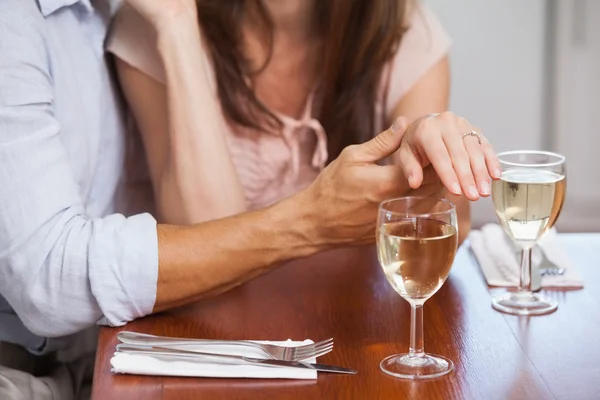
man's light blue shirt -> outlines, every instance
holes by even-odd
[[[0,340],[20,344],[35,352],[45,352],[61,346],[61,341],[45,339],[73,334],[97,323],[119,325],[152,312],[155,301],[158,267],[156,221],[150,214],[141,214],[127,218],[118,212],[124,209],[126,131],[119,97],[104,59],[103,43],[110,14],[108,2],[83,0],[1,0],[0,5],[0,295]]]

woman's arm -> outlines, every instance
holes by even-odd
[[[447,57],[445,57],[426,73],[400,101],[394,106],[391,118],[392,121],[401,116],[406,116],[411,122],[427,114],[444,112],[448,109],[449,93],[449,63]],[[456,205],[457,209],[459,224],[459,244],[463,241],[469,233],[471,225],[470,210],[470,202],[462,195],[458,196],[449,193],[446,197]],[[399,153],[396,153],[393,158],[395,164],[400,164]]]
[[[232,215],[245,211],[246,207],[243,190],[230,156],[226,140],[224,120],[217,100],[211,87],[205,63],[198,24],[192,13],[181,13],[176,18],[168,19],[157,28],[159,54],[165,71],[166,86],[117,58],[117,68],[123,90],[143,138],[156,199],[158,215],[161,222],[188,225]]]

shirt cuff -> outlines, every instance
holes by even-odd
[[[141,214],[127,218],[120,215],[113,215],[96,222],[95,229],[103,231],[94,233],[90,249],[90,278],[92,286],[92,292],[97,300],[103,316],[97,323],[102,325],[121,326],[130,321],[152,313],[156,299],[158,272],[158,250],[157,221],[149,214]]]

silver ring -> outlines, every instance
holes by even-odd
[[[473,130],[474,131],[467,132],[462,134],[461,138],[463,139],[468,136],[473,136],[477,137],[478,141],[479,146],[480,145],[482,144],[482,140],[480,135],[477,131]]]

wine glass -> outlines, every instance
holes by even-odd
[[[566,190],[566,164],[564,156],[546,151],[511,151],[497,154],[503,171],[501,178],[492,184],[492,198],[497,217],[505,231],[522,250],[519,288],[492,297],[492,307],[499,311],[516,315],[540,315],[555,311],[558,306],[556,302],[540,294],[534,294],[531,290],[531,253],[534,246],[556,222],[564,202]]]
[[[410,347],[408,353],[388,356],[380,364],[381,371],[396,377],[411,379],[421,379],[438,377],[449,373],[454,366],[452,361],[442,356],[425,353],[423,343],[423,306],[426,300],[435,294],[444,283],[450,271],[457,249],[458,233],[456,210],[454,204],[447,200],[428,197],[403,197],[382,202],[379,208],[377,228],[377,245],[379,262],[389,283],[400,296],[409,302],[411,309]]]

